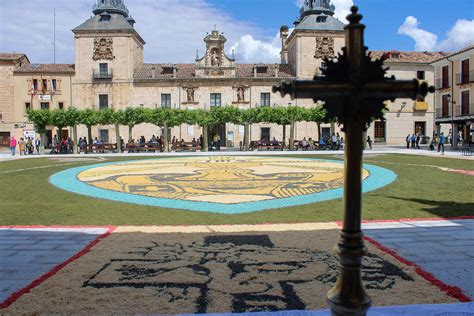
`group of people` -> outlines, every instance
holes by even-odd
[[[33,155],[35,152],[36,149],[36,154],[40,155],[40,148],[41,142],[38,138],[35,140],[31,137],[27,137],[27,139],[21,138],[18,141],[15,137],[11,137],[10,142],[10,150],[13,157],[16,153],[16,147],[18,146],[20,156],[21,155]]]
[[[74,144],[73,140],[69,137],[63,137],[60,139],[55,135],[52,140],[51,145],[51,149],[50,154],[72,154],[74,151]]]
[[[407,149],[420,149],[420,147],[419,145],[422,139],[423,135],[422,136],[419,132],[418,134],[408,134],[406,138],[406,143]]]

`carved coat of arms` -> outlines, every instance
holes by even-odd
[[[95,38],[94,41],[94,49],[93,60],[112,60],[116,57],[113,54],[113,39],[111,38]]]
[[[316,45],[315,58],[320,58],[322,59],[328,57],[332,57],[335,55],[334,48],[334,38],[330,37],[317,37],[316,40]]]

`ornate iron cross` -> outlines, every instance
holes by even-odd
[[[273,91],[284,95],[289,94],[294,98],[309,98],[315,101],[324,101],[324,106],[327,112],[328,119],[335,120],[342,125],[346,137],[344,183],[344,220],[340,238],[335,249],[340,258],[340,272],[336,285],[326,294],[333,315],[365,315],[371,304],[371,299],[365,292],[361,278],[361,260],[366,253],[361,228],[362,189],[362,160],[364,144],[363,136],[369,125],[374,119],[382,119],[386,109],[384,101],[388,100],[393,101],[397,98],[423,98],[429,93],[433,93],[435,89],[424,82],[420,84],[417,80],[398,80],[394,77],[386,77],[386,70],[383,66],[384,58],[373,62],[364,45],[364,33],[365,25],[359,23],[363,17],[358,12],[358,7],[352,6],[351,13],[347,18],[350,23],[345,28],[346,46],[336,60],[325,59],[327,66],[323,72],[325,77],[315,77],[313,81],[293,80],[274,87]]]

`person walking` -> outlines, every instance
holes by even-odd
[[[15,156],[16,151],[17,141],[15,138],[15,137],[12,136],[10,142],[10,148],[12,156]]]
[[[372,146],[373,142],[371,138],[370,137],[369,135],[367,138],[367,142],[369,146],[369,149],[372,150]]]
[[[407,137],[406,136],[406,141],[407,149],[408,149],[410,148],[411,136],[409,133]]]
[[[419,149],[420,149],[419,143],[421,138],[421,136],[422,135],[418,134],[416,136],[416,142],[415,140],[416,147],[414,148]]]
[[[417,135],[413,134],[411,136],[411,148],[414,149],[416,148],[416,136]]]
[[[446,138],[444,134],[444,132],[443,131],[440,135],[439,139],[438,152],[442,151],[441,152],[443,156],[444,155],[445,147]]]
[[[35,148],[38,155],[40,154],[40,148],[41,142],[39,138],[36,138],[35,143]]]

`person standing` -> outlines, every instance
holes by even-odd
[[[409,133],[408,136],[406,138],[407,149],[409,149],[410,148],[411,136]]]
[[[415,140],[416,147],[414,148],[419,149],[420,149],[419,143],[421,138],[421,136],[422,135],[418,134],[416,136],[416,142]]]
[[[38,155],[40,154],[40,148],[41,142],[39,138],[36,138],[35,143],[35,148]]]
[[[26,148],[24,139],[22,138],[20,138],[20,141],[18,143],[20,154],[20,156],[25,154],[25,148]]]
[[[15,138],[15,137],[12,136],[10,142],[10,148],[12,156],[15,156],[16,151],[17,141]]]
[[[442,151],[442,155],[444,155],[445,148],[446,136],[445,138],[444,133],[443,131],[440,135],[439,140],[438,152]]]

